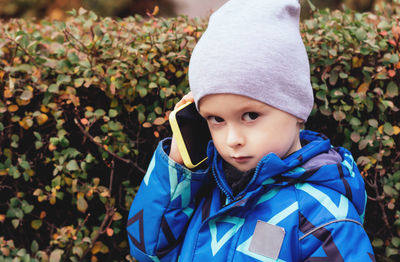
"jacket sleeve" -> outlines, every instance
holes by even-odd
[[[371,261],[375,262],[374,253],[369,239],[360,222],[352,219],[338,219],[314,228],[312,224],[306,225],[303,220],[303,226],[310,228],[308,232],[300,238],[300,244],[303,257],[303,261],[335,261],[340,262]]]
[[[131,255],[139,261],[177,261],[183,236],[185,235],[186,228],[195,209],[195,197],[200,188],[205,184],[208,179],[208,169],[193,172],[183,166],[178,164],[168,157],[170,138],[160,142],[152,158],[147,171],[133,202],[130,210],[127,225],[128,236]]]

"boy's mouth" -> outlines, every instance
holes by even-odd
[[[247,156],[239,156],[237,157],[233,156],[232,158],[235,162],[239,163],[243,163],[248,161],[253,157]]]

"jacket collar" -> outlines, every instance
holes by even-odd
[[[331,147],[329,139],[318,133],[310,131],[300,131],[300,139],[308,143],[300,149],[284,159],[279,158],[276,154],[271,153],[262,158],[257,166],[253,177],[250,181],[248,185],[238,196],[257,189],[264,185],[273,184],[279,184],[284,185],[288,179],[283,179],[285,175],[289,177],[289,179],[295,179],[305,173],[303,172],[296,172],[296,167],[299,167],[306,162],[319,154],[328,152]],[[209,142],[208,149],[208,157],[209,165],[212,167],[215,179],[221,190],[226,194],[228,198],[233,199],[231,188],[228,185],[223,172],[223,161],[216,149],[212,141]]]

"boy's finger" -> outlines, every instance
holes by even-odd
[[[184,96],[175,106],[175,108],[177,108],[189,102],[194,102],[194,100],[193,96],[191,92],[190,92]]]

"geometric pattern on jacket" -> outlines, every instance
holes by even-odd
[[[349,151],[343,148],[333,148],[326,136],[310,131],[301,131],[300,136],[303,147],[283,160],[272,153],[264,157],[258,165],[252,179],[244,190],[235,197],[225,179],[222,169],[222,160],[211,141],[208,147],[208,168],[204,170],[191,171],[168,158],[170,139],[166,139],[161,142],[154,154],[142,183],[131,207],[127,227],[131,254],[139,261],[313,261],[375,261],[373,251],[367,235],[362,226],[367,198],[363,180]],[[331,153],[337,154],[341,160],[334,162],[327,160],[327,164],[314,166],[310,163],[321,163]]]

